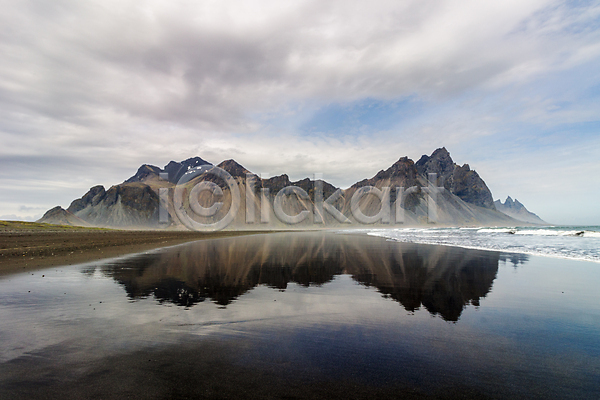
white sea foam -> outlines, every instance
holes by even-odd
[[[482,233],[515,233],[515,228],[481,228],[477,230],[477,232]]]
[[[555,230],[539,229],[534,230],[518,230],[514,232],[515,234],[524,235],[552,236],[583,236],[585,231],[577,230]]]
[[[360,231],[370,235],[384,237],[391,240],[428,244],[453,246],[473,249],[488,250],[574,259],[600,262],[600,227],[555,227],[533,228],[503,227],[495,227],[493,228],[476,228],[472,229],[456,228],[438,228],[372,229],[364,229]]]

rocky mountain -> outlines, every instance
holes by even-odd
[[[144,164],[127,180],[106,190],[103,186],[95,186],[79,199],[74,200],[67,209],[57,208],[43,218],[44,222],[65,221],[65,215],[71,215],[91,225],[125,228],[193,228],[195,224],[211,224],[229,215],[231,219],[227,226],[232,229],[260,229],[334,227],[364,225],[365,219],[357,216],[366,216],[370,223],[385,226],[401,224],[405,226],[436,224],[445,226],[482,225],[514,225],[518,223],[510,214],[502,213],[497,210],[490,191],[481,177],[466,164],[460,166],[454,162],[446,148],[439,148],[429,156],[424,155],[416,162],[406,157],[401,158],[386,170],[382,170],[370,179],[361,180],[344,191],[322,180],[315,181],[307,178],[292,182],[286,173],[263,180],[232,159],[216,165],[229,173],[238,186],[240,206],[236,214],[228,212],[234,196],[225,181],[211,172],[213,165],[197,156],[180,162],[171,161],[163,168],[152,165]],[[382,209],[380,196],[385,200],[389,198],[388,217],[375,218]],[[207,181],[197,193],[195,203],[190,204],[192,190],[201,181]],[[322,190],[324,203],[321,207],[316,204],[318,188]],[[290,186],[301,188],[294,193],[279,192]],[[299,222],[285,222],[285,215],[298,217]],[[175,203],[175,193],[183,193],[185,198]],[[199,166],[207,166],[200,175],[194,168]],[[160,219],[160,209],[166,210],[166,218]],[[430,182],[431,174],[437,174],[437,182]],[[430,204],[435,206],[435,216],[430,212]],[[202,215],[210,207],[212,215]],[[252,178],[248,184],[247,177]]]
[[[387,170],[382,170],[370,179],[366,179],[355,184],[354,188],[365,186],[375,186],[382,181],[386,185],[400,186],[406,188],[418,185],[426,185],[429,174],[434,173],[438,175],[436,184],[442,186],[465,202],[480,207],[496,210],[491,192],[485,183],[475,171],[471,170],[468,164],[461,166],[455,164],[447,150],[443,147],[434,151],[431,156],[424,155],[415,163],[406,157],[401,158]]]
[[[517,199],[513,200],[509,195],[503,204],[499,199],[494,202],[497,210],[517,220],[529,223],[538,224],[547,224],[539,216],[531,212],[521,203]]]
[[[416,169],[418,173],[425,176],[429,173],[436,173],[441,180],[441,184],[448,190],[466,202],[478,206],[490,209],[495,209],[493,198],[491,192],[485,183],[475,171],[471,170],[468,164],[461,166],[454,163],[448,151],[444,147],[434,151],[431,156],[423,155],[415,165]]]
[[[107,226],[124,228],[129,227],[141,227],[154,226],[158,224],[158,209],[159,205],[158,194],[147,185],[135,183],[112,186],[107,192],[103,186],[96,186],[92,188],[80,199],[74,200],[66,211],[94,226]]]
[[[144,164],[138,170],[135,175],[126,180],[125,183],[142,182],[152,178],[159,177],[161,173],[166,173],[167,179],[170,182],[176,184],[183,175],[189,170],[195,167],[203,165],[210,165],[212,164],[198,157],[194,157],[180,162],[171,161],[162,169],[156,166]]]
[[[45,213],[37,222],[44,223],[56,224],[60,225],[83,226],[90,226],[92,225],[75,215],[59,206],[56,206]]]
[[[365,179],[354,184],[351,188],[357,189],[361,187],[368,186],[384,185],[389,186],[398,186],[408,188],[416,185],[419,183],[417,179],[417,170],[414,161],[407,157],[403,157],[386,170],[381,170],[373,177],[369,179]]]
[[[454,163],[448,151],[444,147],[434,151],[431,156],[423,155],[416,163],[407,157],[403,157],[386,170],[379,171],[374,177],[360,181],[344,192],[346,198],[351,197],[356,191],[365,186],[371,186],[381,189],[385,187],[394,188],[399,187],[404,189],[403,196],[400,200],[404,213],[402,219],[406,225],[421,225],[429,223],[428,201],[429,197],[427,191],[430,184],[442,189],[436,199],[436,223],[443,225],[502,225],[514,223],[513,219],[497,211],[493,202],[492,194],[486,184],[475,171],[471,170],[468,164],[461,166]],[[377,212],[380,206],[379,200],[372,197],[363,199],[360,204],[361,208],[371,215]],[[347,201],[344,207],[344,214],[351,214],[351,206]],[[397,202],[397,192],[391,191],[390,196],[391,202]],[[436,182],[430,182],[431,174],[436,174]],[[395,222],[399,222],[399,217],[395,216]]]

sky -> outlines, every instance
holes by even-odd
[[[163,165],[197,156],[216,164],[231,157],[253,172],[271,176],[287,173],[293,181],[321,172],[326,180],[343,189],[386,168],[405,155],[415,160],[444,145],[458,165],[467,163],[482,176],[496,199],[516,198],[545,220],[557,224],[600,224],[600,2],[588,1],[514,0],[272,1],[0,0],[0,219],[35,220],[55,205],[67,206],[94,185],[112,186],[132,176],[141,164]]]

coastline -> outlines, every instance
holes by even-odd
[[[236,235],[226,240],[202,240],[112,262],[48,270],[36,274],[21,273],[0,280],[4,300],[1,316],[12,323],[2,326],[1,398],[51,398],[74,397],[146,398],[163,397],[226,398],[241,393],[248,398],[348,398],[398,397],[415,398],[558,398],[571,397],[587,398],[590,383],[595,382],[598,303],[594,284],[600,273],[595,264],[535,257],[513,259],[494,252],[463,249],[458,247],[395,242],[376,237],[305,231],[238,236],[239,232],[223,232],[219,235]],[[150,383],[139,386],[140,378]]]
[[[230,230],[211,232],[168,230],[125,230],[79,227],[11,221],[0,221],[0,276],[20,272],[37,270],[54,266],[75,264],[127,255],[198,240],[276,232],[271,230]],[[331,229],[332,232],[378,237],[395,241],[455,247],[467,249],[506,253],[594,262],[600,262],[598,258],[568,256],[561,254],[545,254],[528,249],[515,247],[505,248],[494,246],[492,242],[482,236],[476,241],[471,238],[466,242],[448,241],[448,238],[440,240],[428,236],[423,238],[414,236],[405,238],[383,233],[389,230],[377,227],[369,229]],[[470,231],[477,228],[462,228],[455,232]],[[437,227],[431,232],[449,229],[454,228]],[[478,228],[491,231],[498,228]],[[510,234],[507,239],[518,237]],[[591,232],[598,236],[598,232]],[[486,243],[481,243],[482,238]]]
[[[186,231],[147,231],[96,229],[83,228],[79,229],[71,229],[59,226],[51,226],[41,228],[34,226],[21,229],[0,231],[0,276],[21,272],[30,271],[61,265],[68,265],[121,256],[184,243],[199,240],[265,233],[270,231],[228,231],[208,232]]]
[[[486,227],[470,228],[460,227],[452,228],[380,229],[370,229],[356,230],[355,233],[401,242],[425,244],[504,253],[579,261],[596,263],[600,263],[600,253],[597,247],[597,241],[600,236],[599,226],[551,226],[532,230],[527,227],[515,227],[511,228],[497,227]]]

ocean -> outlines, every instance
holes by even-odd
[[[473,249],[498,251],[552,257],[600,262],[600,226],[560,226],[530,227],[489,227],[467,228],[410,228],[388,229],[361,229],[355,231],[374,236],[383,237],[393,241],[452,246]]]

